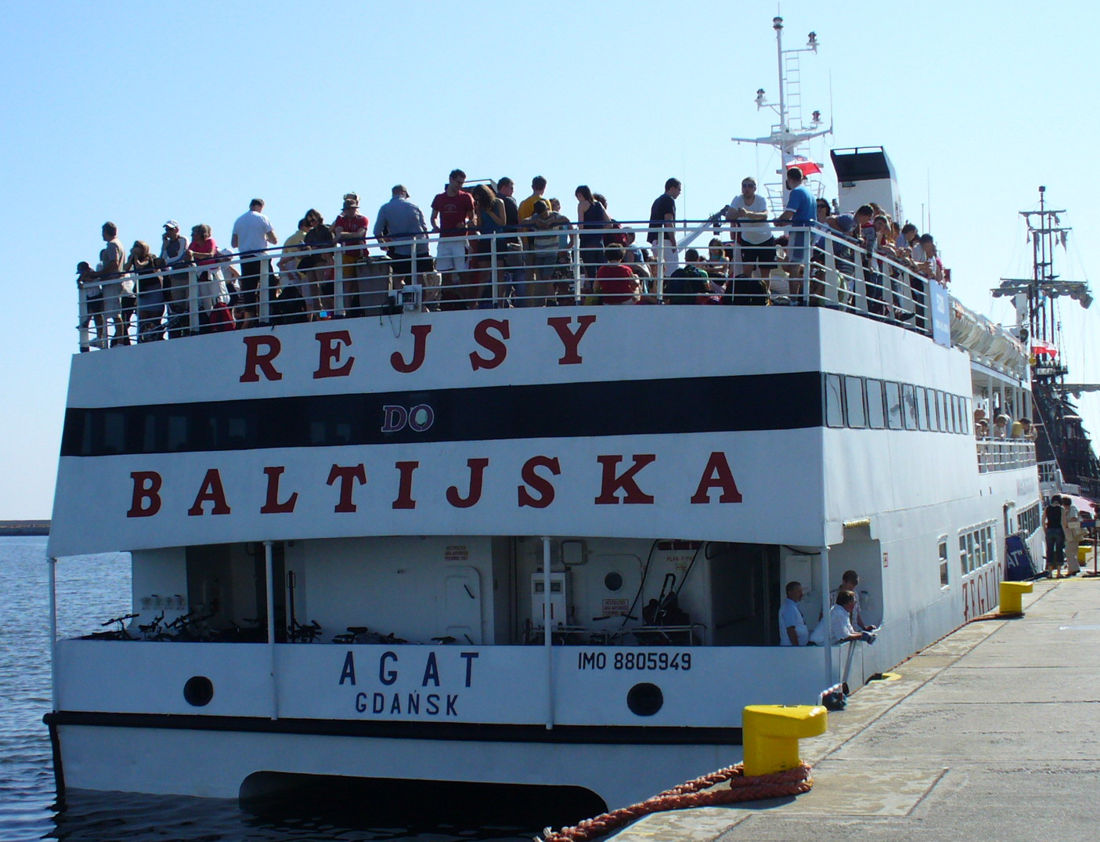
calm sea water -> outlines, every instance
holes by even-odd
[[[346,808],[287,810],[277,817],[259,817],[241,810],[236,802],[116,793],[70,793],[63,806],[56,801],[48,734],[41,718],[51,707],[48,613],[48,575],[44,538],[0,538],[0,841],[55,839],[85,842],[183,840],[255,840],[261,842],[284,840],[414,840],[418,842],[442,842],[449,840],[529,840],[534,832],[513,827],[499,828],[425,825],[417,816],[409,816],[402,827],[363,827],[364,817]],[[57,566],[59,635],[74,636],[98,629],[100,621],[127,613],[130,606],[130,558],[124,554],[107,554],[60,560]]]

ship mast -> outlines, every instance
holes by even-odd
[[[1066,383],[1067,369],[1061,347],[1061,326],[1056,307],[1058,298],[1065,296],[1087,309],[1093,301],[1087,282],[1062,279],[1054,270],[1054,256],[1056,241],[1064,247],[1071,228],[1061,225],[1061,216],[1066,210],[1048,208],[1045,199],[1046,186],[1039,186],[1039,209],[1019,211],[1027,225],[1027,235],[1032,247],[1032,278],[1001,278],[1001,284],[992,290],[993,297],[1012,297],[1016,312],[1016,335],[1031,347],[1031,384],[1040,426],[1039,457],[1041,461],[1055,460],[1065,481],[1079,487],[1082,492],[1094,496],[1100,494],[1100,466],[1075,408],[1067,396],[1087,391],[1100,391],[1100,384]]]
[[[789,163],[799,155],[800,151],[811,139],[832,133],[833,127],[821,128],[821,111],[813,110],[809,126],[803,124],[801,112],[800,53],[816,53],[819,45],[816,32],[809,32],[806,47],[784,50],[783,45],[783,17],[776,16],[773,20],[773,28],[776,32],[779,88],[778,102],[768,102],[764,88],[757,89],[755,101],[758,109],[771,108],[778,115],[778,123],[773,125],[768,136],[755,138],[733,137],[731,141],[772,147],[780,152],[779,185],[767,185],[769,201],[774,211],[782,211],[786,198],[785,173]]]

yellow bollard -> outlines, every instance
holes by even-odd
[[[827,710],[821,706],[797,705],[750,705],[743,708],[744,775],[749,776],[766,775],[794,768],[801,764],[798,740],[823,734],[827,727]]]
[[[1002,581],[1000,585],[1000,614],[1023,615],[1022,594],[1033,592],[1032,582]]]

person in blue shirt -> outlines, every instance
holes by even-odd
[[[804,176],[800,168],[793,166],[787,169],[786,185],[789,192],[786,210],[775,220],[776,224],[787,224],[806,229],[814,225],[816,218],[816,202],[811,192],[803,183]],[[792,278],[789,283],[791,297],[796,300],[801,293],[801,280],[804,274],[804,266],[808,256],[809,244],[809,230],[792,231],[788,237],[787,260],[783,270]]]

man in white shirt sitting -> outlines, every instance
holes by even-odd
[[[831,642],[835,645],[841,643],[863,639],[863,633],[856,631],[851,622],[852,614],[856,605],[854,595],[849,591],[839,591],[837,597],[837,603],[831,607],[829,614],[829,628]]]
[[[791,581],[786,586],[786,596],[779,612],[780,642],[782,646],[805,646],[808,642],[808,629],[798,604],[803,596],[803,589],[799,582]]]

